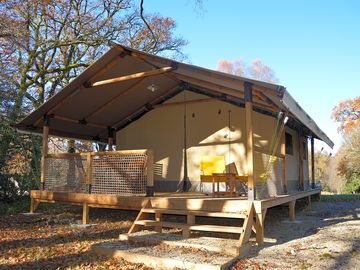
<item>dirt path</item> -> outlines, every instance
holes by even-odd
[[[270,209],[265,224],[267,226],[265,230],[265,243],[264,247],[254,247],[248,256],[233,266],[232,270],[241,269],[331,269],[335,270],[342,269],[360,269],[360,201],[338,201],[334,202],[314,202],[310,211],[303,205],[297,208],[297,214],[295,222],[291,222],[287,219],[284,210],[278,209]]]
[[[123,260],[106,258],[98,256],[91,251],[91,245],[117,238],[120,233],[126,232],[137,214],[136,212],[98,209],[91,209],[91,221],[99,225],[84,229],[70,226],[81,219],[81,208],[65,207],[46,211],[42,216],[30,216],[17,215],[0,217],[0,269],[149,269],[142,265],[136,264],[130,264]],[[262,248],[254,246],[249,255],[232,266],[232,270],[243,269],[360,269],[360,200],[348,202],[344,201],[330,202],[314,202],[311,211],[305,209],[305,205],[297,204],[297,217],[295,222],[288,222],[286,208],[270,209],[266,217],[265,244]]]

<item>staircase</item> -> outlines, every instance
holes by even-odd
[[[217,232],[239,234],[239,244],[241,245],[248,242],[254,221],[254,210],[253,203],[248,201],[245,203],[248,203],[247,211],[239,212],[228,212],[204,210],[195,210],[175,209],[171,205],[163,208],[152,207],[151,199],[144,208],[141,209],[136,219],[132,225],[128,233],[129,234],[136,232],[146,227],[153,227],[157,232],[161,233],[163,228],[170,228],[181,229],[184,238],[189,238],[192,231]],[[234,226],[196,224],[196,216],[202,217],[225,218],[243,219],[244,221],[242,227]],[[162,221],[162,214],[186,216],[186,223]],[[149,218],[153,215],[153,219]]]

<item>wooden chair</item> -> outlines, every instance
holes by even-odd
[[[240,182],[247,183],[248,181],[248,176],[246,175],[239,175],[237,169],[236,165],[233,161],[232,163],[226,165],[225,170],[228,173],[235,174],[235,179]]]
[[[233,174],[234,174],[234,182],[235,182],[233,186],[234,187],[234,191],[235,193],[239,191],[237,188],[237,183],[241,183],[239,184],[243,187],[240,189],[240,194],[246,193],[241,191],[243,189],[247,190],[248,175],[239,175],[236,165],[233,161],[232,163],[226,165],[226,169],[225,167],[226,172]]]
[[[212,183],[212,192],[214,196],[221,195],[221,194],[226,195],[232,195],[236,192],[235,185],[235,174],[226,172],[226,164],[224,156],[202,156],[200,163],[200,168],[202,172],[200,179],[201,183],[200,190],[202,190],[203,183]],[[225,183],[227,187],[225,192],[220,192],[220,183]]]

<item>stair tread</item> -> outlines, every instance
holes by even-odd
[[[215,225],[190,224],[173,222],[166,222],[151,220],[139,220],[135,223],[139,225],[150,226],[158,226],[174,228],[188,229],[196,231],[206,231],[217,232],[238,233],[242,233],[244,228],[240,227],[231,226]]]
[[[201,216],[216,217],[237,218],[246,218],[248,214],[244,213],[223,212],[204,211],[200,210],[181,210],[175,209],[155,208],[146,208],[141,210],[144,212],[149,213],[162,213],[166,214],[185,215],[192,215]]]

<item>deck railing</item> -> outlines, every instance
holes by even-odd
[[[45,157],[44,180],[42,184],[42,189],[46,190],[62,192],[127,195],[136,196],[152,195],[153,185],[153,151],[149,149],[147,150],[131,150],[100,152],[47,154]]]

